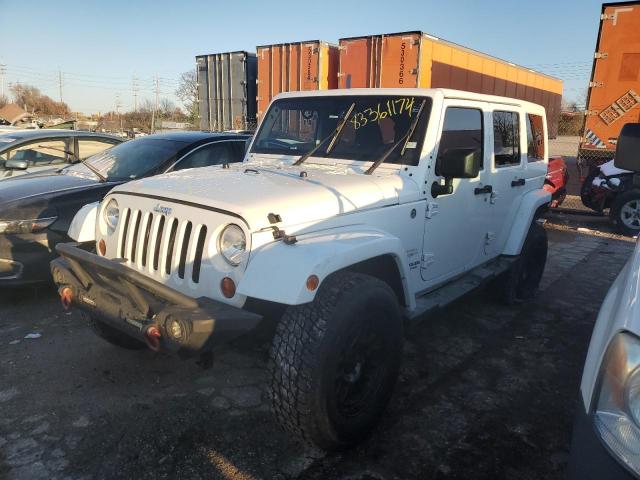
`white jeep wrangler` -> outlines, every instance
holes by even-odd
[[[185,171],[132,182],[113,189],[98,207],[96,225],[97,255],[71,244],[57,245],[62,258],[52,261],[52,273],[65,307],[74,305],[86,312],[99,335],[119,346],[133,348],[144,345],[185,357],[210,351],[216,345],[254,328],[266,313],[281,309],[270,354],[271,386],[274,411],[280,422],[300,439],[325,449],[345,448],[357,442],[373,428],[391,396],[401,362],[404,324],[444,305],[490,279],[508,302],[524,300],[536,291],[546,262],[547,242],[545,231],[536,221],[551,199],[543,187],[547,167],[546,116],[543,107],[518,100],[443,89],[353,89],[282,94],[273,100],[241,164]]]

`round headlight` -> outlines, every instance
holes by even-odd
[[[110,199],[103,211],[103,217],[108,227],[115,230],[118,223],[119,217],[119,209],[117,201],[114,199]]]
[[[242,229],[238,226],[234,224],[229,224],[220,234],[218,242],[218,249],[223,258],[231,265],[236,266],[240,264],[244,259],[246,252],[246,237]]]

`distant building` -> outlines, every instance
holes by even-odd
[[[158,122],[161,124],[159,125],[156,123],[157,130],[187,130],[192,128],[192,125],[190,123],[186,122],[164,121]]]

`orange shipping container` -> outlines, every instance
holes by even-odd
[[[291,91],[337,89],[338,56],[338,47],[323,41],[309,41],[302,42],[257,46],[258,66],[258,117],[264,112],[272,98],[279,93]]]
[[[640,121],[640,2],[603,3],[601,14],[600,24],[587,100],[585,126],[579,152],[579,164],[587,166],[600,163],[613,158],[619,133],[625,123]]]
[[[561,80],[513,64],[418,31],[339,39],[340,59],[339,88],[378,87],[407,87],[432,88],[441,87],[516,98],[543,105],[546,109],[550,135],[556,136],[563,85]]]

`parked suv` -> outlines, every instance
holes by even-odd
[[[543,188],[547,167],[547,133],[544,108],[519,100],[444,89],[354,89],[280,94],[272,102],[242,164],[140,180],[115,188],[102,202],[96,219],[97,256],[68,243],[56,248],[62,256],[50,265],[64,305],[83,309],[102,338],[119,346],[134,348],[143,344],[184,357],[211,351],[214,346],[253,329],[268,312],[281,310],[270,353],[271,394],[276,417],[297,438],[325,449],[341,449],[355,444],[373,428],[390,399],[400,366],[405,325],[433,309],[445,305],[489,279],[495,281],[493,289],[509,302],[523,301],[535,293],[546,263],[547,234],[536,220],[552,198]]]

